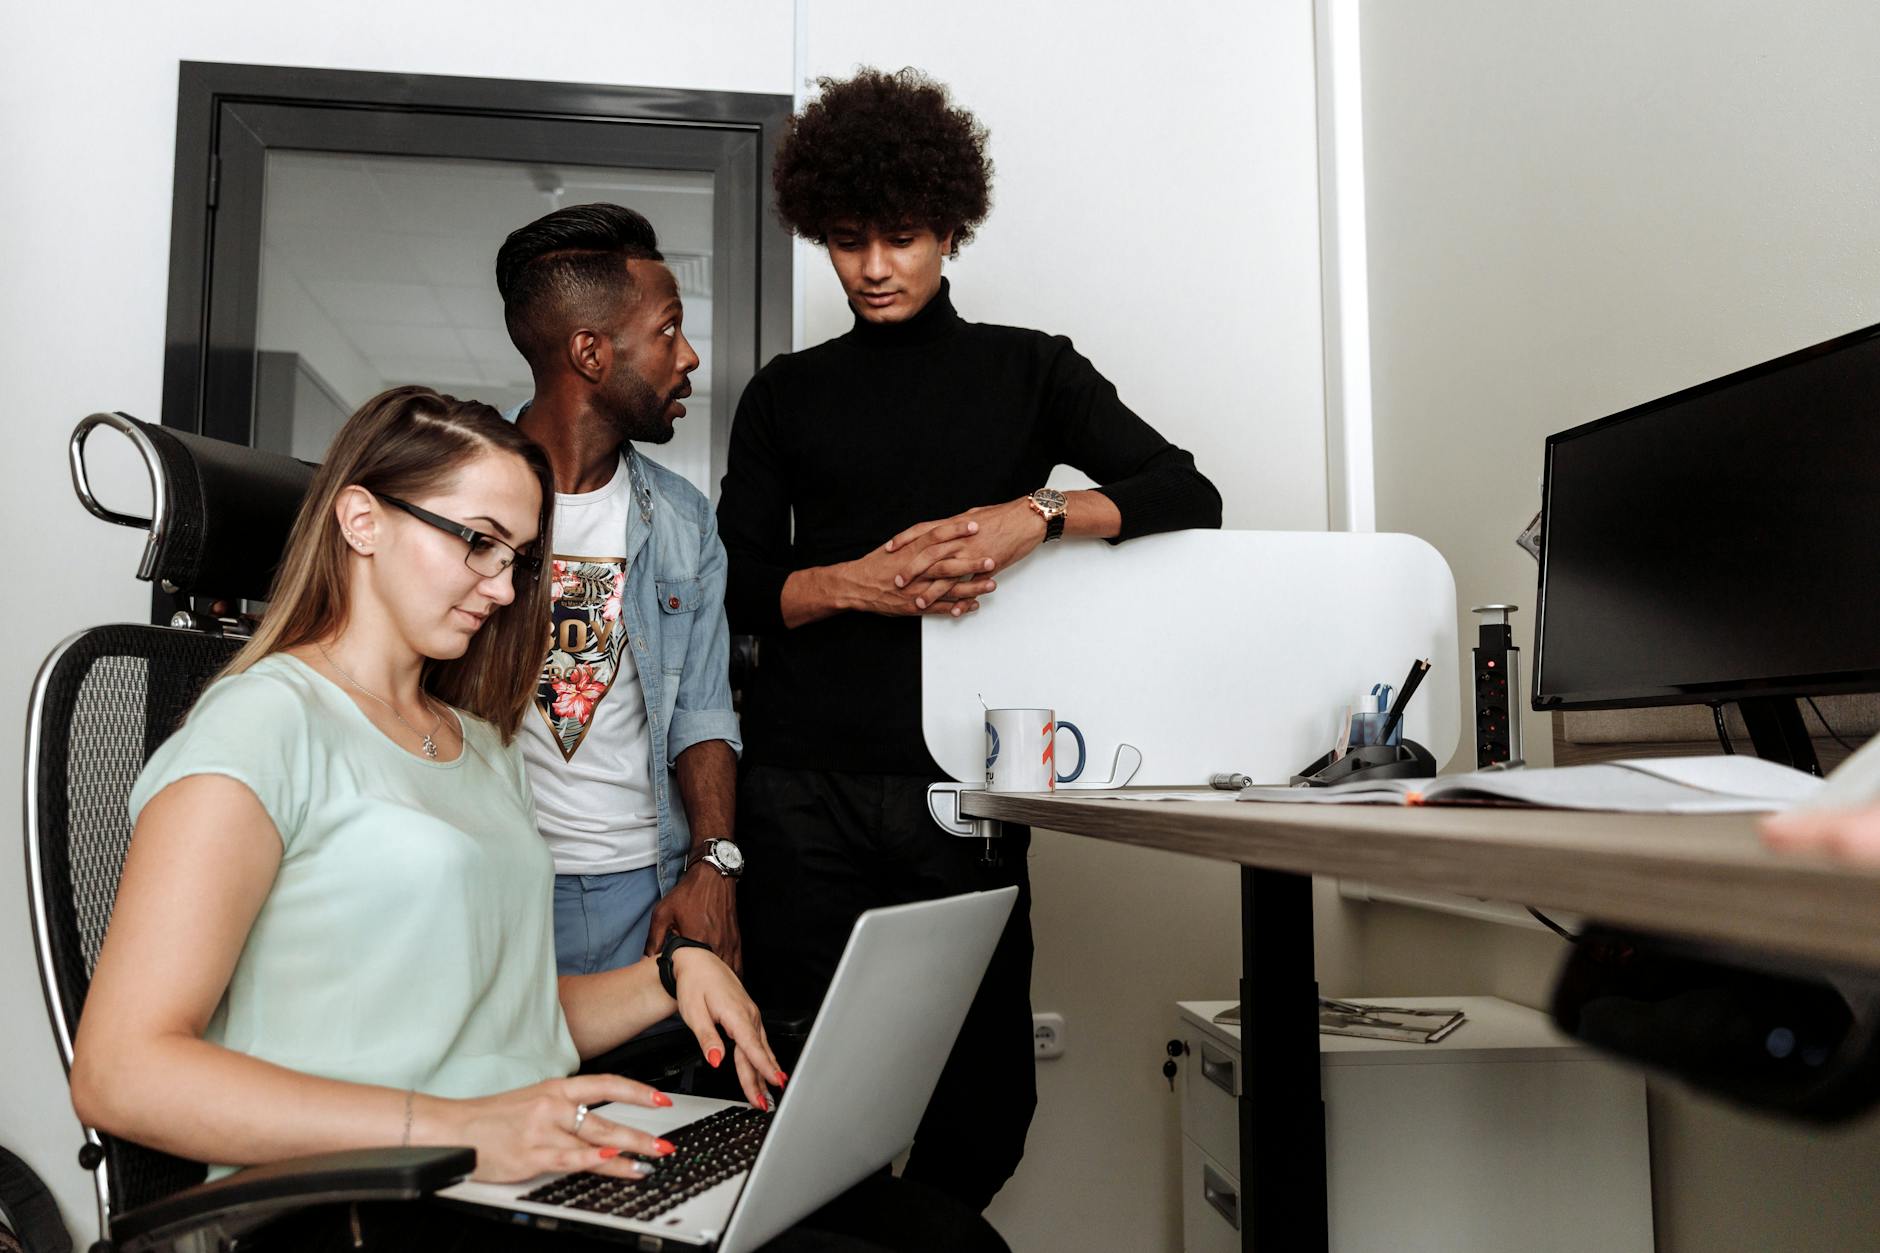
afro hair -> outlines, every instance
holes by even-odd
[[[848,219],[881,229],[914,224],[952,235],[950,256],[955,256],[990,212],[992,163],[986,152],[988,133],[967,110],[953,106],[947,88],[911,67],[893,74],[865,67],[848,80],[818,79],[821,94],[790,119],[778,149],[773,173],[778,215],[788,229],[817,244],[824,244],[834,224]]]

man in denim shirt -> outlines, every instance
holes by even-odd
[[[670,931],[708,943],[735,968],[740,964],[734,890],[742,860],[732,840],[739,733],[728,683],[728,635],[723,609],[726,562],[710,503],[696,487],[637,452],[632,444],[669,442],[699,359],[682,333],[683,306],[649,222],[629,208],[598,203],[559,210],[509,235],[495,265],[509,333],[534,373],[535,399],[508,415],[547,451],[557,480],[552,562],[545,563],[554,603],[550,648],[521,741],[536,797],[538,823],[556,859],[555,930],[560,973],[588,973],[629,964],[657,948]]]

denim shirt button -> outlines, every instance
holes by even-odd
[[[668,608],[672,610],[679,610],[681,603],[679,596],[670,596],[667,602]]]

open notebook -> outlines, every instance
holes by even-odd
[[[1772,812],[1806,804],[1825,786],[1823,780],[1792,768],[1753,757],[1739,755],[1649,758],[1569,767],[1481,771],[1429,779],[1393,779],[1353,782],[1326,788],[1251,786],[1238,793],[1241,801],[1302,804],[1497,805],[1617,812],[1699,814]]]

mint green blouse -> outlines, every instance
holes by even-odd
[[[520,753],[480,719],[460,713],[466,749],[452,762],[420,759],[388,739],[337,685],[285,653],[211,684],[184,724],[149,760],[130,798],[131,819],[166,785],[192,775],[219,774],[242,782],[260,800],[282,841],[282,862],[204,1037],[212,1042],[312,1075],[454,1097],[482,1096],[573,1073],[579,1060],[558,1001],[552,930],[553,864],[534,822],[532,798]]]

